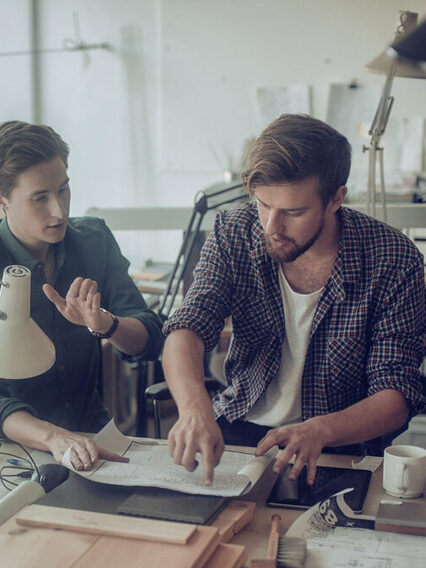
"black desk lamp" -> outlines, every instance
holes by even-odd
[[[239,180],[227,184],[223,183],[213,185],[201,191],[196,194],[194,206],[189,223],[185,231],[184,238],[176,260],[165,292],[160,303],[159,312],[160,317],[165,321],[170,316],[181,284],[186,275],[187,269],[194,246],[201,229],[201,224],[206,213],[212,210],[221,208],[224,205],[248,199],[248,194],[243,187],[241,181]]]

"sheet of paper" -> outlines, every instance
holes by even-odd
[[[247,492],[258,480],[278,450],[273,447],[264,457],[254,458],[252,454],[234,451],[225,451],[219,465],[215,468],[213,484],[207,488],[204,484],[203,473],[201,464],[194,472],[188,472],[181,466],[175,464],[171,458],[167,446],[154,443],[140,443],[131,440],[118,431],[112,420],[94,439],[98,444],[104,448],[129,458],[129,463],[113,462],[100,460],[97,466],[88,472],[75,471],[80,475],[92,481],[117,485],[130,486],[152,486],[166,488],[188,493],[228,496],[237,496]],[[67,450],[63,460],[63,464],[74,471]]]
[[[359,461],[352,460],[352,468],[357,469],[361,469],[368,470],[374,472],[381,465],[383,461],[382,457],[369,456],[365,456]]]
[[[344,490],[319,503],[312,507],[295,520],[288,530],[285,536],[304,538],[307,542],[307,556],[305,564],[305,568],[423,568],[426,551],[426,541],[425,537],[384,532],[372,530],[374,526],[374,517],[355,514],[345,502],[344,496],[349,490]]]
[[[309,539],[307,545],[307,559],[305,564],[306,568],[424,568],[426,551],[426,539],[422,537],[362,529],[337,527],[331,531]]]
[[[261,86],[256,89],[256,101],[258,113],[262,127],[266,126],[274,120],[284,113],[303,113],[310,114],[311,110],[310,101],[310,89],[308,85],[289,85],[277,87]]]
[[[402,147],[401,162],[401,169],[411,171],[421,171],[423,163],[422,164],[424,136],[424,121],[423,117],[412,118],[404,118],[404,138]]]
[[[382,86],[370,84],[351,85],[347,83],[331,83],[329,87],[329,96],[326,117],[326,122],[335,128],[341,133],[346,136],[352,146],[352,164],[349,182],[350,194],[352,198],[360,194],[365,193],[367,185],[368,155],[363,152],[363,145],[368,146],[370,138],[368,132],[374,117],[381,95]]]

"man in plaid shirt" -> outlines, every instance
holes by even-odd
[[[323,122],[304,115],[283,115],[263,131],[252,147],[243,181],[254,200],[234,210],[218,214],[213,231],[204,245],[194,276],[194,281],[183,303],[163,327],[167,337],[163,359],[165,374],[179,411],[179,418],[169,434],[169,448],[174,461],[192,471],[196,466],[196,452],[202,453],[205,482],[210,484],[226,443],[257,445],[256,455],[261,455],[276,444],[284,448],[273,466],[277,473],[295,456],[290,478],[295,479],[306,464],[308,483],[314,483],[317,459],[324,448],[337,447],[337,451],[378,453],[425,405],[419,369],[422,360],[425,298],[423,258],[414,245],[398,230],[343,206],[350,167],[350,146],[346,138]],[[227,387],[211,401],[204,386],[203,354],[216,346],[226,317],[232,316],[233,336],[225,364]]]

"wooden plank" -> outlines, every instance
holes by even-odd
[[[241,568],[244,564],[247,558],[247,551],[245,546],[224,543],[220,543],[212,556],[205,566],[204,568]]]
[[[220,542],[220,536],[217,529],[207,526],[198,526],[186,545],[127,539],[112,537],[100,537],[92,547],[74,564],[72,568],[117,568],[117,566],[129,568],[139,568],[143,567],[156,568],[203,568],[215,552]]]
[[[71,568],[78,559],[87,552],[99,536],[95,535],[45,529],[27,528],[17,525],[13,518],[0,526],[0,566],[7,568]]]
[[[73,531],[138,539],[170,543],[175,543],[181,545],[186,544],[196,529],[195,525],[119,515],[108,514],[38,505],[30,505],[23,508],[16,516],[16,521],[19,525],[26,526],[68,529]]]
[[[232,500],[219,514],[212,522],[211,525],[217,527],[222,538],[222,542],[228,542],[253,519],[256,506],[256,503],[249,501]]]

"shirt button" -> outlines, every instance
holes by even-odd
[[[65,366],[63,365],[62,364],[59,368],[61,372],[65,371]]]
[[[70,403],[68,402],[65,403],[65,408],[68,409],[70,408]]]

